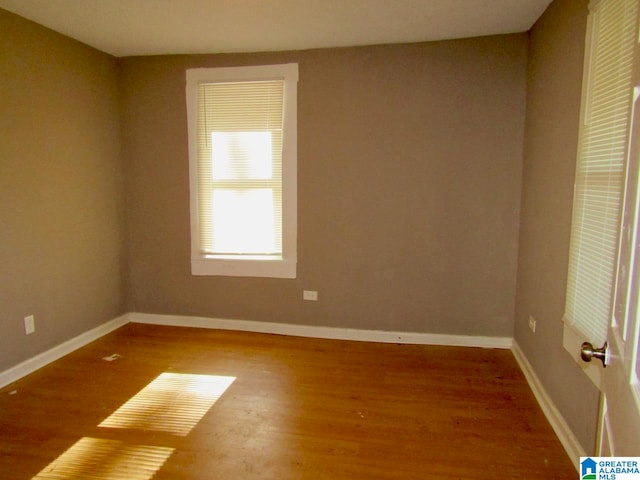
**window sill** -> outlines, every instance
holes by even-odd
[[[224,276],[247,277],[282,278],[287,278],[292,279],[296,278],[296,268],[297,264],[295,260],[280,259],[252,258],[235,259],[212,257],[199,257],[191,259],[191,267],[192,275],[201,276]]]

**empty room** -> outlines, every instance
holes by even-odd
[[[600,473],[597,457],[640,457],[639,247],[639,116],[633,114],[640,87],[639,0],[188,0],[0,0],[0,478],[15,480],[70,479],[389,479],[572,478]]]

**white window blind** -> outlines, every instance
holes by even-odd
[[[582,118],[576,171],[568,279],[564,320],[594,343],[601,344],[605,341],[611,313],[619,232],[620,215],[626,169],[626,156],[632,99],[632,74],[638,0],[601,0],[590,5],[589,24],[583,93]]]
[[[201,254],[232,257],[245,256],[256,258],[282,257],[282,168],[284,80],[200,84],[198,88],[198,195]]]

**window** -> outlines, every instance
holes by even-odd
[[[567,337],[583,338],[599,345],[605,342],[611,317],[613,296],[615,292],[615,274],[618,252],[621,215],[624,200],[633,94],[634,47],[636,39],[638,0],[602,0],[591,3],[586,46],[582,109],[575,184],[569,267],[564,322],[571,331],[565,330],[565,347],[573,353],[579,351]]]
[[[186,85],[189,138],[192,268],[192,274],[287,278],[296,278],[297,208],[297,92],[298,64],[264,66],[188,69]]]

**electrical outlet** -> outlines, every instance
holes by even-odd
[[[35,332],[35,320],[34,315],[30,315],[24,318],[24,322],[25,334],[27,335],[31,334]]]
[[[316,301],[318,300],[318,292],[316,291],[310,291],[304,290],[303,293],[303,300]]]
[[[536,327],[536,321],[534,317],[530,315],[529,318],[529,327],[532,332],[535,333]]]

